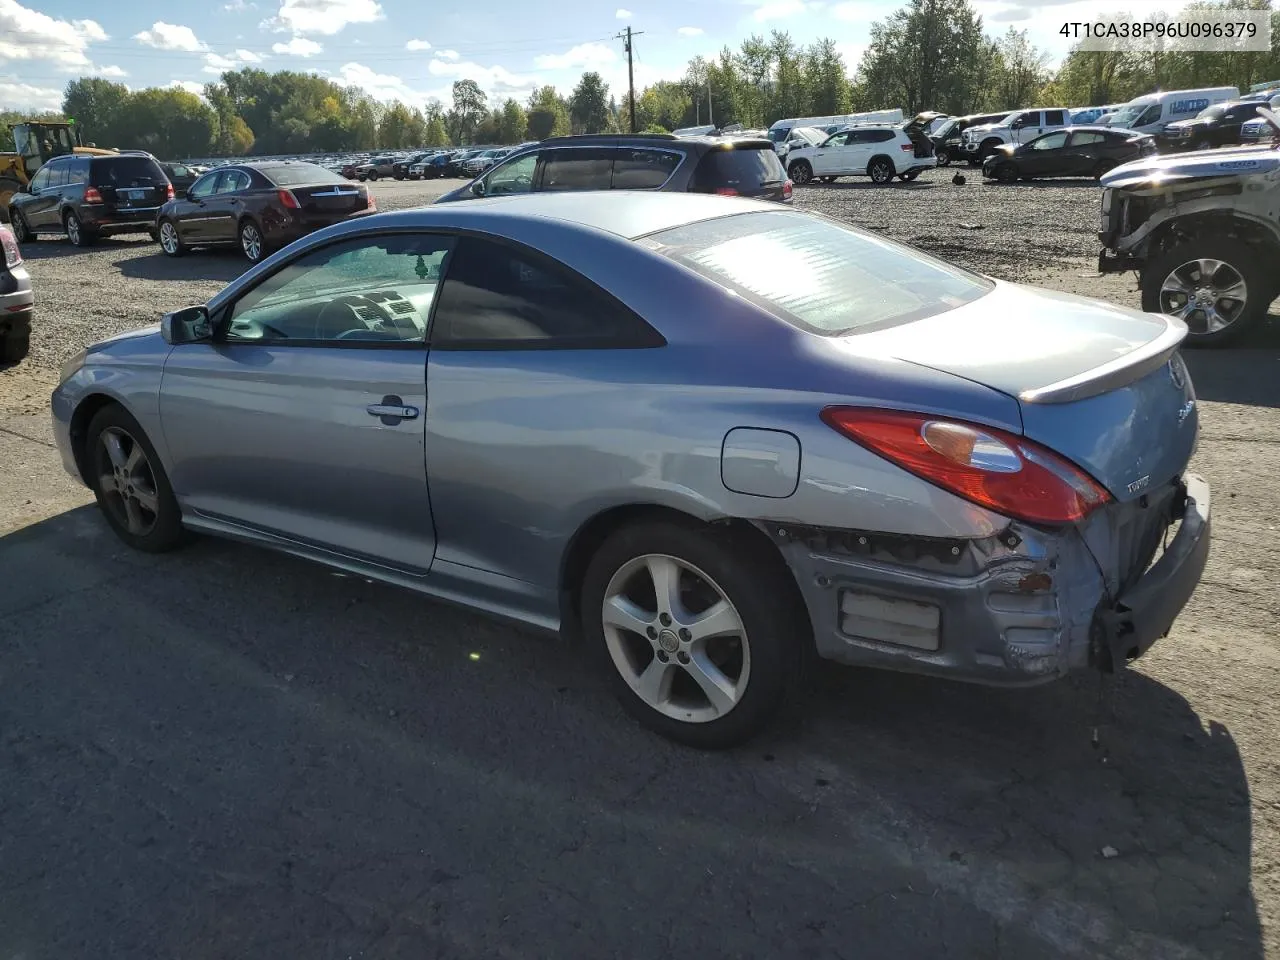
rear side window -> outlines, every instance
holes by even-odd
[[[544,191],[565,191],[608,190],[611,186],[614,151],[607,148],[587,148],[583,149],[560,149],[548,151],[545,155],[540,189]]]
[[[90,161],[87,157],[71,161],[69,165],[68,184],[83,184],[88,182],[89,178]]]
[[[589,281],[559,265],[523,249],[473,237],[461,238],[447,267],[429,337],[433,346],[449,346],[455,349],[611,347],[653,346],[663,342],[646,323]]]
[[[1065,111],[1059,110],[1045,111],[1046,120],[1045,121],[1046,125],[1060,125],[1066,123]]]
[[[617,189],[654,189],[662,186],[676,169],[681,159],[681,154],[668,151],[641,149],[620,149],[615,155],[612,171],[612,188]]]
[[[1108,138],[1105,134],[1098,132],[1087,132],[1078,132],[1072,135],[1071,142],[1071,146],[1080,146],[1107,142]],[[1115,138],[1117,141],[1121,138]]]
[[[845,335],[902,324],[949,311],[984,296],[995,286],[984,278],[885,239],[829,219],[795,212],[771,212],[733,215],[690,224],[649,236],[637,242],[677,261],[801,329],[824,335]]]
[[[874,143],[887,142],[896,138],[893,130],[879,129],[868,130],[852,131],[849,136],[849,143]]]
[[[91,179],[96,186],[114,187],[151,186],[166,184],[169,180],[163,170],[155,160],[141,155],[93,159],[91,170]]]
[[[776,153],[771,147],[741,146],[732,149],[714,148],[702,158],[696,171],[693,186],[693,190],[713,190],[726,187],[738,190],[752,190],[765,185],[782,183],[786,178],[785,172]]]

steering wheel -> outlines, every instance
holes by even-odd
[[[344,327],[343,334],[353,331],[366,331],[394,333],[400,339],[417,339],[418,330],[410,324],[411,329],[405,328],[399,320],[377,303],[361,295],[344,295],[327,302],[316,316],[314,335],[317,340],[330,339],[333,335],[328,332],[340,326]],[[373,320],[365,320],[356,309],[375,315]]]

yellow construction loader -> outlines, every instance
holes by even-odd
[[[51,158],[68,154],[91,155],[115,155],[117,151],[83,145],[73,121],[31,121],[10,125],[17,151],[11,153],[0,153],[0,215],[7,213],[10,197],[28,183],[40,167]]]

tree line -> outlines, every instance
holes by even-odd
[[[1012,27],[998,37],[989,36],[969,0],[909,0],[906,6],[871,26],[869,43],[857,65],[846,64],[835,40],[826,38],[798,46],[785,31],[748,37],[736,50],[725,46],[715,59],[694,57],[680,80],[655,82],[637,94],[635,106],[637,130],[662,131],[708,123],[764,128],[779,118],[900,107],[909,114],[926,108],[957,114],[1042,105],[1072,107],[1122,102],[1149,90],[1231,85],[1246,89],[1250,84],[1280,78],[1280,14],[1273,14],[1272,50],[1254,53],[1134,54],[1072,50],[1055,71],[1048,56]],[[203,98],[180,88],[133,90],[101,78],[84,77],[67,84],[62,114],[75,118],[85,139],[106,146],[147,149],[165,158],[381,150],[483,143],[509,144],[571,133],[615,132],[629,129],[631,105],[626,91],[615,97],[598,73],[587,71],[566,95],[551,86],[540,87],[525,101],[491,99],[474,79],[454,81],[449,104],[432,99],[422,107],[379,101],[365,91],[307,73],[248,68],[227,73],[203,88]],[[1190,10],[1271,9],[1269,0],[1229,0],[1193,4]]]

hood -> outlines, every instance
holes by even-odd
[[[1188,118],[1183,120],[1173,121],[1165,124],[1165,129],[1183,129],[1198,126],[1209,125],[1212,121],[1207,118]]]
[[[989,123],[967,127],[962,134],[967,137],[970,136],[976,137],[1008,125],[997,123]]]
[[[1184,180],[1259,174],[1280,175],[1280,153],[1263,146],[1247,146],[1238,148],[1146,157],[1120,165],[1102,177],[1101,184],[1104,188],[1129,187],[1147,183],[1166,183]]]
[[[150,337],[160,339],[160,326],[158,323],[154,325],[120,333],[96,342],[87,349],[91,353],[134,340],[139,340]]]

